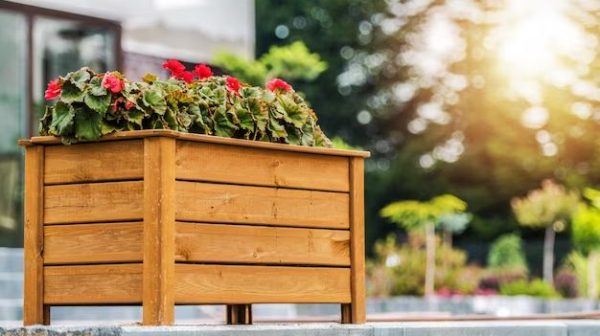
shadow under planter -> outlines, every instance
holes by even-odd
[[[96,141],[65,146],[55,137],[36,137],[19,142],[25,149],[25,246],[24,325],[50,324],[49,307],[61,305],[143,305],[143,325],[168,325],[174,322],[174,305],[227,304],[227,322],[231,324],[252,324],[251,303],[340,303],[342,323],[365,323],[363,177],[363,161],[367,152],[285,145],[182,133],[168,130],[145,130],[116,133]]]

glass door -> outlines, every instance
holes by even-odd
[[[27,22],[25,16],[16,12],[0,10],[0,246],[20,246],[22,241],[21,223],[22,219],[21,209],[22,205],[21,196],[21,179],[22,163],[20,151],[16,143],[18,139],[26,136],[28,123],[27,110],[28,99],[27,88],[26,50],[27,46]]]

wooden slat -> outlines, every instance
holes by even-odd
[[[23,321],[25,326],[48,322],[48,314],[45,314],[43,299],[43,260],[42,256],[43,244],[43,225],[42,220],[43,198],[43,175],[44,147],[40,146],[28,147],[25,152],[24,201],[24,301]]]
[[[65,225],[47,226],[44,230],[44,264],[76,264],[99,263],[128,262],[142,262],[143,228],[141,221],[136,223],[112,223]]]
[[[238,184],[300,188],[316,190],[342,191],[347,192],[349,188],[348,159],[343,157],[288,152],[279,150],[272,150],[186,141],[179,141],[177,145],[177,178],[187,180],[220,182]]]
[[[148,138],[144,140],[144,236],[143,287],[143,325],[168,325],[174,323],[174,292],[173,287],[175,255],[174,239],[175,229],[175,139],[161,137],[163,138]]]
[[[350,229],[351,235],[351,293],[352,301],[350,305],[344,305],[342,308],[342,323],[356,323],[361,324],[366,322],[365,291],[365,254],[364,215],[364,161],[360,158],[352,158],[350,161],[351,206],[350,210],[351,220],[351,225]]]
[[[205,262],[250,263],[313,265],[333,265],[350,266],[350,231],[317,229],[290,228],[215,224],[177,223],[176,228],[176,261]]]
[[[143,213],[143,181],[134,181],[132,182],[116,182],[45,186],[44,191],[44,224],[96,222],[119,221],[129,221],[142,219]]]
[[[349,229],[349,196],[345,193],[298,190],[230,185],[181,181],[177,181],[176,186],[176,219],[185,221],[235,223],[329,228]]]
[[[129,141],[118,141],[99,143],[76,144],[68,146],[61,145],[53,146],[47,146],[45,157],[45,184],[54,184],[113,180],[111,181],[141,179],[143,175],[143,148],[141,140],[131,140]]]
[[[185,304],[239,304],[262,303],[345,303],[350,302],[350,272],[349,268],[260,266],[216,265],[201,265],[177,264],[175,270],[175,297],[176,303]]]
[[[44,273],[45,285],[44,298],[45,303],[55,305],[100,304],[138,304],[142,302],[142,264],[121,264],[119,265],[97,265],[75,266],[44,266]]]
[[[370,153],[366,151],[348,150],[332,148],[303,146],[274,143],[221,137],[210,135],[195,134],[180,132],[172,130],[138,130],[134,131],[126,131],[116,132],[102,137],[96,141],[100,142],[129,139],[137,139],[151,137],[166,137],[189,141],[208,143],[213,143],[231,145],[255,148],[260,148],[282,150],[293,152],[298,152],[351,157],[369,157]],[[24,140],[18,140],[19,146],[29,146],[37,144],[61,144],[60,138],[51,136],[39,136]]]

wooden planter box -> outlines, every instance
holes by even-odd
[[[293,146],[181,133],[167,130],[149,130],[117,133],[94,142],[65,146],[55,137],[36,137],[19,143],[25,147],[25,282],[24,325],[49,324],[49,307],[63,305],[143,305],[143,325],[173,324],[175,305],[226,304],[228,323],[251,323],[251,303],[341,303],[341,320],[345,323],[363,323],[365,319],[364,295],[363,161],[368,152]]]

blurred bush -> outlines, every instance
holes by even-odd
[[[527,273],[527,267],[524,254],[522,247],[522,240],[517,234],[507,234],[500,237],[492,244],[488,257],[488,266],[493,269],[506,270],[511,270],[515,272],[522,272]]]
[[[556,298],[560,297],[559,293],[549,284],[540,279],[535,279],[531,281],[521,280],[504,284],[500,288],[500,294],[510,296],[525,295],[543,298]]]
[[[230,74],[251,85],[260,86],[264,85],[266,81],[275,78],[282,78],[289,81],[300,80],[312,81],[318,77],[321,73],[327,69],[327,63],[322,60],[319,54],[312,53],[303,42],[298,41],[285,46],[272,46],[269,51],[256,60],[249,60],[226,52],[222,52],[216,55],[212,63],[223,68]]]
[[[424,234],[413,232],[408,235],[408,243],[400,245],[397,244],[395,235],[390,235],[384,240],[377,242],[375,246],[375,258],[367,262],[367,285],[368,295],[380,297],[399,295],[424,295],[424,289],[426,258]],[[470,294],[475,293],[478,287],[481,271],[480,267],[465,264],[467,260],[465,251],[451,248],[441,243],[440,239],[436,239],[436,268],[435,287],[441,292],[455,294]]]
[[[576,274],[572,270],[562,268],[556,275],[554,281],[554,286],[556,290],[562,297],[567,298],[575,298],[579,296],[579,291],[578,280]]]

